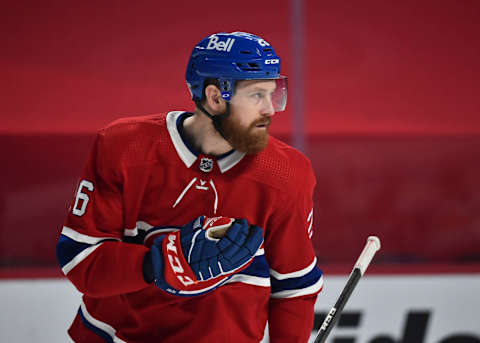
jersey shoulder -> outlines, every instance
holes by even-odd
[[[273,137],[269,137],[269,142],[265,150],[255,155],[255,173],[256,178],[272,187],[287,192],[292,195],[298,192],[303,192],[314,187],[316,181],[310,161],[305,155],[293,147]]]
[[[114,163],[128,165],[148,162],[159,158],[159,156],[167,150],[169,145],[169,136],[166,127],[166,114],[153,114],[151,115],[121,118],[114,121],[98,131],[98,139],[100,142],[103,155]]]
[[[163,114],[153,114],[149,115],[120,118],[106,125],[106,126],[99,130],[100,133],[110,138],[121,139],[138,138],[138,136],[143,135],[150,137],[155,134],[159,134],[166,125],[166,114],[162,113]]]

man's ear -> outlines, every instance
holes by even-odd
[[[226,107],[225,102],[223,99],[220,91],[215,85],[211,84],[212,85],[208,85],[205,89],[205,100],[206,98],[205,104],[213,111],[212,115],[219,113],[223,113],[224,112]]]

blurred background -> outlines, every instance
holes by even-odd
[[[0,314],[0,342],[68,342],[65,332],[78,306],[78,294],[62,275],[55,259],[55,246],[65,216],[97,130],[118,117],[194,109],[183,76],[192,47],[205,36],[215,32],[247,31],[263,36],[282,58],[283,73],[289,77],[289,100],[287,111],[275,115],[271,134],[301,149],[311,160],[317,177],[313,240],[319,262],[326,275],[326,287],[317,304],[316,327],[337,297],[368,235],[376,234],[382,241],[382,248],[353,297],[337,330],[332,335],[331,343],[480,343],[480,183],[480,62],[480,2],[475,0],[400,1],[246,0],[239,3],[219,1],[125,1],[69,2],[52,0],[4,2],[0,5],[0,191],[0,303],[8,309]]]

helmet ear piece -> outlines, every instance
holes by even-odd
[[[232,87],[231,86],[231,81],[226,79],[220,79],[220,88],[222,92],[227,92],[231,91]]]
[[[220,84],[220,88],[222,96],[222,98],[226,101],[230,101],[232,96],[233,96],[233,80],[225,79],[221,79],[219,80]]]

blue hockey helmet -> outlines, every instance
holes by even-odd
[[[285,110],[287,95],[287,78],[280,74],[281,61],[271,45],[259,36],[243,32],[233,32],[231,33],[215,33],[201,40],[194,48],[189,59],[186,74],[186,81],[193,99],[197,103],[201,101],[205,80],[210,79],[215,79],[219,81],[222,98],[229,102],[234,94],[235,81],[244,80],[276,80],[276,89],[272,97],[272,103],[276,112]]]

